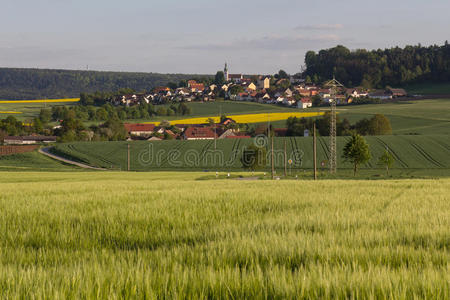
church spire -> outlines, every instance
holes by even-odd
[[[224,73],[224,75],[225,81],[229,82],[227,81],[229,81],[229,77],[228,68],[227,62],[225,62]]]

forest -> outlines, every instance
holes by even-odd
[[[5,68],[0,68],[0,99],[7,100],[21,100],[36,99],[59,98],[70,98],[79,97],[81,93],[106,92],[116,91],[122,88],[130,88],[136,91],[149,91],[155,87],[160,86],[167,86],[170,82],[175,83],[196,77],[195,75],[175,74],[139,73],[115,72],[84,71],[68,70],[34,69]]]
[[[320,83],[332,78],[333,76],[347,87],[362,86],[366,88],[384,88],[387,86],[396,86],[401,87],[409,84],[450,82],[450,45],[446,41],[443,46],[434,45],[428,47],[424,47],[420,45],[414,46],[407,46],[403,48],[397,47],[383,50],[381,49],[369,51],[364,49],[360,49],[352,51],[345,47],[340,45],[330,49],[325,50],[321,50],[317,53],[313,51],[307,52],[305,56],[306,71],[302,74],[308,82]]]

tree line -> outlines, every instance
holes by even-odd
[[[387,135],[392,134],[392,128],[389,119],[385,116],[381,114],[377,114],[370,118],[364,118],[353,124],[346,118],[341,119],[338,114],[336,117],[336,134],[339,136],[350,136],[354,134],[367,135]],[[286,120],[287,130],[287,136],[303,136],[306,129],[312,132],[315,123],[317,131],[320,136],[329,136],[330,134],[331,112],[326,112],[322,117],[317,119],[291,117]]]
[[[313,51],[307,52],[305,56],[306,71],[302,73],[307,82],[321,83],[334,77],[346,86],[350,87],[357,86],[362,86],[366,88],[383,88],[387,86],[403,86],[414,83],[441,82],[446,82],[450,81],[450,46],[447,41],[441,46],[436,45],[425,47],[420,45],[374,50],[370,51],[363,49],[352,51],[342,45],[326,50],[321,50],[317,53]]]
[[[43,69],[1,68],[0,69],[0,99],[12,100],[17,99],[23,100],[28,99],[63,98],[73,98],[77,97],[82,93],[93,93],[97,91],[107,92],[112,91],[116,91],[123,88],[131,88],[137,91],[149,91],[155,87],[160,86],[167,86],[169,82],[183,82],[194,77],[193,75],[179,74],[136,73],[126,72],[110,72],[88,71],[65,70]],[[206,78],[209,76],[202,76]]]

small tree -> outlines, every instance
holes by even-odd
[[[224,72],[222,71],[218,71],[215,76],[215,84],[219,85],[223,85],[221,84],[225,83],[225,81]]]
[[[241,159],[241,162],[244,169],[248,169],[252,171],[263,168],[266,166],[267,162],[267,153],[265,148],[263,147],[258,147],[254,145],[251,145],[243,151]]]
[[[383,165],[386,169],[386,172],[389,177],[389,170],[393,165],[395,161],[394,157],[393,156],[389,151],[390,150],[386,149],[383,154],[379,157],[378,163],[379,165]]]
[[[360,164],[363,164],[370,160],[371,156],[370,152],[369,147],[364,138],[358,134],[354,134],[349,142],[345,145],[343,154],[343,158],[347,161],[352,162],[354,171],[354,176],[356,175],[357,169]]]

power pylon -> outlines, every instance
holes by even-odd
[[[333,77],[333,79],[327,82],[325,86],[330,88],[330,103],[331,109],[330,132],[330,157],[329,161],[330,173],[336,173],[337,167],[337,151],[336,128],[336,106],[337,102],[336,97],[338,87],[339,88],[345,87],[338,81]]]

